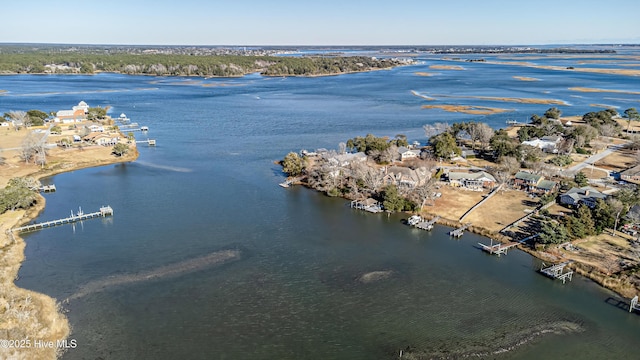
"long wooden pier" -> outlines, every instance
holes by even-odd
[[[491,244],[487,245],[482,243],[478,243],[481,247],[481,249],[487,252],[492,255],[496,255],[499,256],[503,254],[507,255],[508,249],[515,247],[520,243],[514,242],[503,244],[501,243],[493,244],[493,240],[491,240]]]
[[[12,231],[32,231],[53,226],[72,223],[97,217],[104,217],[113,215],[113,209],[109,206],[102,206],[99,211],[91,213],[84,213],[81,209],[75,214],[72,212],[71,216],[65,218],[27,225],[21,227],[13,228]]]
[[[541,273],[549,277],[555,279],[559,279],[563,281],[563,285],[567,279],[571,282],[573,271],[569,271],[565,273],[563,273],[564,268],[570,263],[566,262],[564,263],[558,264],[547,267],[544,266],[547,266],[543,263],[540,270]]]
[[[452,229],[449,233],[450,236],[455,237],[461,237],[466,229],[470,226],[471,226],[471,223],[466,223],[468,224],[465,224],[461,227],[457,229],[453,230]]]

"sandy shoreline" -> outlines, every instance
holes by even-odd
[[[11,340],[31,339],[31,346],[16,347],[0,347],[0,359],[55,359],[61,355],[63,350],[55,347],[46,347],[36,348],[32,342],[36,340],[51,341],[55,344],[59,340],[67,339],[71,332],[71,328],[56,299],[40,293],[17,287],[14,282],[24,258],[25,241],[17,234],[13,233],[10,229],[33,220],[41,213],[46,203],[44,197],[38,195],[37,204],[28,210],[10,211],[0,216],[0,265],[2,270],[0,274],[0,329],[0,339]],[[116,159],[108,150],[101,153],[107,153],[88,161],[77,161],[77,156],[72,150],[62,154],[62,160],[45,169],[31,167],[21,172],[12,169],[10,177],[21,176],[29,176],[40,179],[65,172],[74,171],[80,169],[133,161],[139,156],[135,147],[126,155]],[[5,176],[9,177],[9,173],[5,171]]]

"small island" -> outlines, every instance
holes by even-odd
[[[395,137],[359,136],[339,144],[336,150],[319,149],[312,151],[289,152],[280,163],[289,177],[284,185],[301,184],[326,194],[351,200],[352,207],[373,212],[405,212],[452,227],[462,227],[511,246],[516,246],[550,264],[562,264],[629,299],[640,293],[640,187],[640,137],[634,134],[640,129],[640,116],[634,107],[621,114],[611,108],[578,116],[562,117],[560,109],[552,107],[542,115],[532,115],[529,124],[510,123],[509,127],[495,131],[485,123],[471,122],[427,124],[423,127],[429,144],[410,143],[401,133]],[[501,244],[494,248],[502,251]]]

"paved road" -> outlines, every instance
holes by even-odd
[[[570,174],[574,174],[578,172],[587,166],[594,164],[605,157],[609,155],[615,151],[625,147],[626,145],[625,143],[620,145],[615,145],[608,148],[597,154],[593,155],[586,159],[582,162],[565,170],[566,173]]]

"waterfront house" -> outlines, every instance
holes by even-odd
[[[419,157],[421,153],[421,150],[416,150],[407,148],[407,147],[402,146],[398,148],[398,152],[400,156],[400,160],[402,161],[410,159],[414,159]]]
[[[532,191],[536,190],[540,182],[545,178],[541,175],[534,174],[524,171],[520,171],[516,173],[514,181],[514,185],[521,190]]]
[[[86,117],[84,110],[80,109],[74,110],[60,110],[56,113],[56,117],[53,122],[71,123],[84,121]]]
[[[431,173],[426,168],[422,167],[415,169],[411,169],[406,167],[396,166],[385,168],[385,175],[383,180],[386,185],[394,185],[411,189],[421,185],[428,179],[431,177]]]
[[[346,153],[344,154],[332,155],[328,152],[326,153],[327,161],[330,165],[343,167],[347,166],[352,163],[357,162],[363,162],[367,160],[367,156],[364,152],[352,153]]]
[[[552,181],[548,180],[541,180],[535,189],[535,192],[540,193],[547,194],[552,192],[555,191],[558,185],[557,182]]]
[[[75,105],[72,109],[74,112],[79,110],[83,112],[85,114],[86,114],[90,111],[88,111],[89,107],[87,103],[83,101],[80,101],[76,107]]]
[[[595,189],[589,186],[578,188],[573,188],[568,191],[560,196],[560,204],[575,206],[583,204],[591,208],[594,208],[598,199],[605,200],[607,197],[607,195],[602,193]]]
[[[553,153],[557,153],[557,146],[560,141],[563,138],[559,136],[544,136],[544,137],[527,141],[523,141],[522,144],[540,148],[541,149],[546,152]]]
[[[628,169],[620,173],[620,176],[621,180],[632,182],[640,182],[640,165],[636,166]]]
[[[451,171],[447,175],[448,180],[450,185],[456,187],[461,187],[472,190],[476,191],[480,191],[486,188],[493,188],[496,184],[496,179],[490,174],[484,171],[472,172],[456,172]]]

